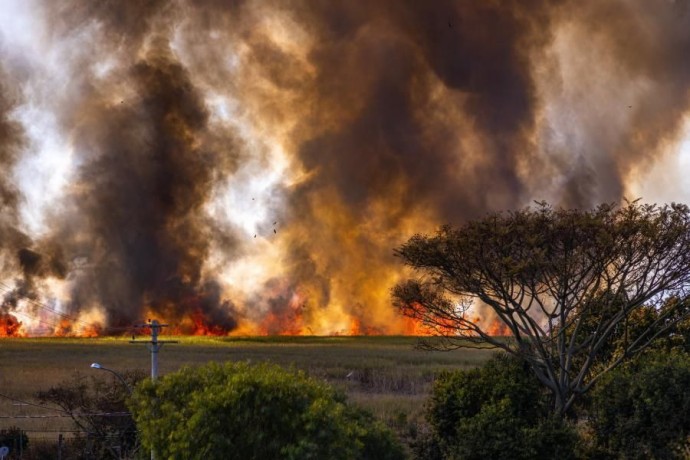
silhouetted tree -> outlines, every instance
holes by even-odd
[[[607,203],[589,211],[555,209],[542,202],[533,208],[507,213],[495,213],[457,228],[443,227],[433,236],[416,235],[396,250],[396,254],[421,277],[398,284],[392,291],[394,303],[404,314],[420,321],[444,340],[426,343],[430,346],[442,348],[487,345],[499,348],[526,361],[538,379],[552,394],[554,411],[563,417],[575,400],[611,369],[648,347],[653,340],[665,334],[688,314],[688,302],[684,301],[690,281],[690,212],[687,206],[675,204],[662,206],[628,203],[621,208]],[[512,336],[512,340],[492,336],[471,308],[476,307],[491,309]],[[654,312],[647,320],[639,320],[646,308]]]
[[[88,379],[79,374],[46,390],[37,393],[37,399],[43,403],[48,403],[59,408],[69,415],[75,426],[85,436],[81,438],[84,442],[84,458],[128,458],[137,452],[139,444],[139,437],[134,420],[127,407],[126,402],[132,388],[147,376],[144,371],[129,371],[122,374],[129,387],[124,386],[122,382],[115,377],[105,378],[92,376]]]

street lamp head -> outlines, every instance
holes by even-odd
[[[98,363],[93,363],[89,366],[92,368],[96,369],[100,369],[103,367]]]

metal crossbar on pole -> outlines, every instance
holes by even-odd
[[[155,382],[158,376],[158,354],[160,350],[165,343],[178,343],[178,341],[172,340],[159,340],[159,335],[162,328],[170,326],[167,324],[162,324],[154,319],[142,324],[134,324],[135,328],[150,328],[151,339],[150,341],[136,340],[133,338],[129,343],[146,343],[151,355],[151,379]],[[151,460],[155,460],[155,453],[152,447],[150,456]]]
[[[154,319],[147,322],[148,323],[135,324],[134,328],[149,328],[151,335],[151,341],[136,340],[132,340],[128,343],[145,343],[151,354],[151,379],[155,382],[158,376],[158,354],[160,350],[165,343],[179,343],[175,340],[160,340],[158,339],[161,329],[170,325],[160,323]]]

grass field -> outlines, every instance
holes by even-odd
[[[163,337],[180,341],[176,344],[165,344],[159,355],[159,374],[163,375],[185,366],[201,365],[210,361],[222,362],[229,361],[273,362],[282,366],[302,369],[315,378],[323,379],[344,390],[353,402],[369,409],[378,417],[401,431],[406,424],[414,424],[422,418],[424,405],[435,376],[443,370],[463,369],[478,366],[491,356],[492,351],[484,349],[463,349],[446,352],[433,352],[416,349],[417,339],[410,337],[377,336],[373,337],[267,337],[245,338],[213,337]],[[51,412],[39,407],[23,405],[18,401],[35,402],[34,394],[75,376],[114,378],[106,372],[90,369],[90,364],[96,362],[119,372],[133,369],[150,370],[150,355],[144,344],[130,344],[127,338],[37,338],[33,339],[0,339],[0,395],[0,429],[15,425],[28,431],[30,437],[50,437],[52,433],[69,429],[68,419],[50,417]]]

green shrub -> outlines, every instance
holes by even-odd
[[[421,458],[450,459],[514,459],[553,458],[566,459],[575,457],[577,436],[573,428],[566,422],[551,417],[549,402],[544,394],[543,387],[523,363],[506,355],[497,355],[483,367],[471,370],[442,374],[436,381],[428,409],[427,418],[432,428],[433,441],[421,442],[416,454]]]
[[[159,458],[184,459],[397,459],[404,457],[402,449],[389,430],[367,413],[347,405],[344,396],[326,384],[307,377],[304,373],[287,371],[277,366],[266,364],[251,366],[245,363],[230,363],[222,365],[213,363],[199,368],[186,368],[165,377],[155,384],[149,381],[138,387],[131,402],[131,407],[145,446],[154,448]]]
[[[684,353],[654,353],[609,373],[593,390],[590,403],[590,424],[596,456],[603,458],[645,459],[650,458],[687,458],[681,450],[686,448],[690,432],[690,358]]]

